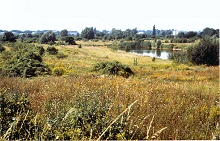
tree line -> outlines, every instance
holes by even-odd
[[[87,27],[83,29],[81,33],[76,35],[69,35],[67,30],[66,29],[62,30],[58,34],[50,30],[49,31],[33,34],[30,32],[24,33],[26,34],[14,35],[11,31],[7,31],[1,36],[0,34],[0,41],[5,42],[15,42],[18,40],[29,43],[36,42],[44,44],[46,43],[50,44],[54,44],[56,40],[61,42],[60,43],[64,42],[68,44],[74,45],[75,44],[75,40],[104,40],[102,41],[109,40],[116,40],[123,39],[127,41],[131,41],[137,39],[170,39],[171,43],[182,43],[193,42],[198,39],[200,39],[206,36],[214,36],[214,35],[218,37],[219,33],[219,29],[207,28],[203,29],[203,31],[199,33],[199,32],[192,31],[186,32],[179,32],[176,36],[172,35],[172,30],[157,30],[154,24],[152,32],[144,32],[140,34],[138,34],[138,32],[137,28],[131,29],[127,29],[124,31],[117,29],[113,28],[110,32],[106,31],[107,30],[100,31],[95,28],[91,27]]]

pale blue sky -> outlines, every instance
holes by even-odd
[[[154,23],[157,29],[173,29],[191,31],[195,31],[202,30],[206,27],[210,27],[215,29],[219,28],[220,22],[220,13],[219,15],[220,0],[0,0],[0,29],[9,30],[44,30],[48,29],[53,30],[60,30],[64,29],[71,30],[75,30],[80,32],[86,27],[95,27],[99,30],[104,30],[102,29],[110,30],[114,28],[123,30],[136,28],[139,30],[152,30]]]

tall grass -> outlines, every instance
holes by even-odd
[[[220,118],[219,99],[219,67],[195,66],[191,66],[183,64],[173,63],[167,60],[157,60],[153,63],[149,57],[138,56],[138,65],[134,66],[133,61],[136,55],[127,53],[120,51],[112,52],[108,48],[100,47],[84,47],[80,49],[73,46],[66,46],[61,48],[57,47],[60,52],[68,53],[68,58],[59,59],[55,56],[45,55],[43,59],[52,69],[55,76],[39,77],[29,79],[1,77],[0,86],[1,102],[4,101],[6,107],[1,110],[1,122],[5,121],[1,133],[1,139],[7,139],[11,140],[16,139],[45,140],[75,140],[106,139],[111,140],[116,139],[120,140],[133,139],[176,139],[212,139],[213,134],[217,135],[220,134],[217,127]],[[128,78],[113,76],[106,76],[100,77],[99,73],[91,72],[92,67],[103,60],[108,61],[117,60],[125,64],[130,66],[135,75]],[[63,76],[57,78],[56,70],[62,70]]]
[[[208,90],[193,88],[179,80],[169,80],[158,77],[162,81],[151,81],[129,78],[128,79],[115,77],[95,78],[89,75],[84,76],[60,78],[61,77],[38,78],[32,79],[10,78],[1,78],[0,88],[3,94],[14,93],[14,95],[27,93],[33,117],[39,117],[36,119],[39,127],[38,133],[36,138],[47,139],[98,139],[111,122],[118,119],[105,134],[100,139],[144,139],[148,136],[152,136],[158,131],[166,127],[167,129],[161,132],[157,139],[211,139],[212,134],[215,130],[220,115],[218,105],[218,91],[210,89]],[[192,82],[200,88],[204,85],[209,85],[211,82],[207,79],[203,80],[196,80]],[[138,101],[128,111],[117,117],[135,101]],[[152,117],[154,118],[153,122],[151,123]],[[151,130],[148,131],[151,124]]]

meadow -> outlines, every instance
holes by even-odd
[[[12,124],[8,125],[7,132],[2,133],[1,139],[12,139],[12,133],[14,138],[25,138],[18,134],[21,133],[27,136],[31,139],[50,140],[64,140],[113,139],[123,140],[130,139],[161,139],[174,140],[185,139],[208,140],[213,138],[213,135],[220,135],[220,130],[219,123],[220,117],[219,98],[219,66],[207,66],[205,65],[197,66],[190,64],[181,64],[166,60],[157,59],[153,62],[151,57],[138,55],[118,50],[112,50],[106,46],[113,42],[107,42],[78,41],[75,43],[83,45],[79,49],[77,45],[55,46],[59,51],[59,54],[65,55],[65,58],[60,58],[55,55],[44,54],[43,61],[51,67],[53,76],[41,76],[32,78],[6,77],[1,77],[0,86],[0,94],[9,99],[8,103],[18,102],[14,105],[21,105],[22,112],[18,113]],[[128,78],[124,78],[120,76],[107,75],[92,71],[93,66],[97,63],[116,60],[130,67],[135,74]],[[137,58],[137,65],[134,65],[134,58]],[[47,49],[47,44],[43,46]],[[1,121],[5,120],[1,117]]]

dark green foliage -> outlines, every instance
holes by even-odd
[[[156,48],[159,49],[162,44],[161,40],[157,40],[156,43]]]
[[[2,45],[1,43],[0,45],[0,53],[4,51],[5,49]]]
[[[9,90],[5,93],[0,92],[1,110],[0,114],[1,120],[1,134],[4,139],[11,140],[17,140],[22,139],[29,140],[33,140],[36,136],[38,125],[32,120],[34,117],[31,112],[30,105],[26,94],[21,95],[21,94],[14,91]],[[9,131],[11,132],[6,132],[9,130],[7,129],[13,129]]]
[[[5,32],[3,37],[2,40],[2,41],[6,42],[7,41],[12,42],[16,42],[16,38],[12,32]]]
[[[79,43],[78,48],[82,48],[82,45],[80,44]]]
[[[140,44],[143,49],[151,49],[152,45],[151,47],[151,42],[150,41],[144,42],[144,41],[140,43],[142,44]]]
[[[90,39],[94,39],[94,35],[95,35],[93,28],[94,27],[89,27],[91,28],[87,27],[81,32],[81,36],[84,38],[89,40]]]
[[[177,62],[182,63],[186,63],[190,62],[194,64],[199,65],[205,64],[209,66],[211,65],[214,66],[219,65],[219,39],[215,37],[210,38],[208,37],[206,38],[204,38],[197,44],[196,45],[189,48],[188,48],[187,52],[173,52],[170,56],[169,54],[169,59],[175,60]]]
[[[215,38],[203,38],[199,44],[195,45],[195,46],[188,49],[188,57],[191,62],[196,64],[199,65],[203,64],[210,65],[214,65],[212,66],[219,65],[219,39]]]
[[[69,44],[70,45],[76,45],[76,44],[73,37],[69,36],[68,36],[66,37],[65,38],[65,42]]]
[[[156,33],[155,24],[153,27],[152,38],[155,38],[156,37]]]
[[[185,64],[189,62],[188,58],[187,57],[187,53],[186,52],[178,51],[174,51],[170,54],[169,54],[168,58],[175,61],[175,62],[180,63],[184,63]]]
[[[50,46],[49,46],[46,51],[47,52],[51,55],[54,55],[58,54],[58,49],[54,48],[56,47]]]
[[[60,35],[61,37],[65,37],[68,36],[68,31],[65,29],[60,31]]]
[[[103,73],[103,74],[116,75],[122,76],[126,78],[127,78],[131,75],[135,73],[127,66],[123,65],[119,62],[118,61],[114,61],[112,62],[104,62],[98,63],[94,66],[93,71],[99,71]]]
[[[54,32],[50,31],[49,31],[45,33],[41,36],[40,41],[40,43],[44,44],[47,43],[54,44],[56,40],[56,36]]]
[[[10,50],[12,51],[5,51],[4,54],[3,52],[1,57],[6,63],[6,65],[2,68],[3,70],[2,71],[3,75],[9,76],[30,77],[50,74],[51,71],[49,67],[44,63],[43,63],[41,55],[42,55],[44,51],[43,47],[39,46],[34,46],[23,44],[17,44]]]
[[[59,59],[67,58],[69,56],[62,53],[59,53],[55,56]]]

